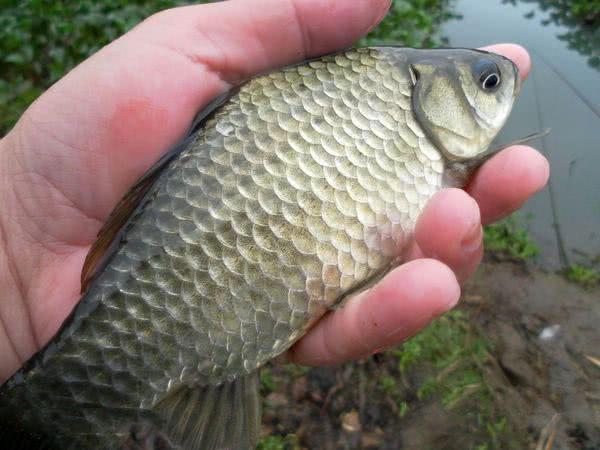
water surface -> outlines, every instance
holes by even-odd
[[[448,38],[450,46],[473,47],[499,42],[513,42],[523,45],[531,52],[534,68],[522,92],[511,117],[500,137],[502,143],[550,126],[553,133],[533,145],[549,157],[552,172],[549,187],[539,194],[524,207],[524,211],[530,218],[529,226],[532,236],[541,249],[540,263],[547,268],[558,269],[574,263],[589,263],[600,255],[600,118],[597,114],[600,108],[600,31],[588,28],[570,21],[553,10],[541,11],[539,1],[457,0],[454,8],[463,18],[446,22],[441,33]]]

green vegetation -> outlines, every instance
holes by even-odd
[[[577,51],[588,58],[589,65],[600,71],[600,0],[503,0],[503,2],[515,5],[520,2],[530,5],[532,10],[524,16],[531,19],[542,16],[541,24],[546,25],[552,23],[567,28],[566,32],[562,31],[556,36],[567,44],[569,48]],[[538,10],[548,14],[537,15]]]
[[[450,407],[458,403],[462,395],[471,392],[474,386],[482,387],[482,379],[478,369],[478,363],[482,363],[487,355],[487,346],[484,340],[478,337],[468,322],[466,314],[461,311],[453,311],[435,321],[421,333],[414,337],[399,349],[394,351],[397,358],[400,372],[405,373],[413,366],[426,362],[432,364],[438,372],[437,376],[426,379],[419,389],[419,397],[425,398],[434,393],[440,393],[445,405]]]
[[[39,0],[4,0],[0,14],[0,83],[0,137],[14,124],[25,108],[46,89],[77,64],[131,28],[149,15],[160,10],[188,3],[180,0],[129,0],[125,2],[117,0],[83,0],[75,2],[64,0],[51,1]]]
[[[60,0],[50,2],[42,0],[5,0],[0,11],[0,96],[0,137],[14,125],[24,110],[46,89],[76,65],[153,13],[167,8],[193,3],[204,3],[210,0],[199,0],[195,2],[179,0],[83,0],[76,2]],[[394,0],[392,8],[381,25],[374,30],[361,43],[392,43],[410,46],[426,47],[436,45],[435,33],[438,25],[451,16],[447,7],[451,0]]]
[[[455,410],[468,403],[467,407],[461,409],[461,414],[475,426],[474,432],[483,442],[476,449],[503,449],[509,434],[506,419],[495,410],[492,394],[486,383],[481,367],[488,357],[489,344],[483,339],[471,325],[467,314],[462,311],[453,311],[436,320],[422,332],[408,341],[400,348],[389,351],[398,361],[398,369],[402,377],[415,370],[421,370],[429,365],[432,375],[427,376],[420,382],[417,391],[417,399],[439,398],[446,409]],[[393,396],[400,408],[400,412],[403,416],[408,412],[411,404],[398,398],[398,391],[395,377],[389,376],[379,379],[379,386]]]
[[[542,11],[547,11],[552,12],[548,21],[569,25],[575,22],[580,22],[587,25],[597,25],[600,21],[600,0],[504,0],[505,3],[515,4],[519,1],[530,3],[538,3],[539,7]],[[526,17],[531,18],[535,16],[535,10],[532,10]]]
[[[565,276],[571,281],[586,287],[590,287],[600,282],[600,272],[593,268],[575,264],[565,271]]]
[[[276,435],[272,436],[268,436],[261,438],[257,447],[257,450],[298,450],[301,448],[298,442],[297,436],[293,434],[289,434],[285,436],[280,436]]]
[[[378,380],[378,388],[382,391],[396,404],[397,408],[398,416],[403,417],[408,413],[409,409],[408,402],[404,400],[401,392],[401,388],[399,384],[397,377],[389,376],[381,376]]]
[[[270,393],[278,390],[278,388],[290,379],[295,379],[306,375],[310,371],[310,367],[301,366],[291,363],[282,365],[278,365],[279,371],[272,371],[272,365],[268,364],[261,368],[260,373],[260,387],[263,398]]]
[[[539,248],[532,240],[526,227],[518,217],[514,215],[502,221],[485,227],[484,243],[487,251],[504,254],[512,258],[519,260],[526,260],[537,256],[539,252]]]
[[[270,367],[266,366],[260,370],[260,386],[261,394],[264,398],[267,394],[272,392],[277,389],[278,383]]]
[[[393,44],[414,47],[432,47],[440,44],[443,40],[436,34],[441,23],[456,16],[450,9],[451,0],[395,0],[388,14],[379,26],[370,33],[366,38],[361,41],[362,45],[385,44]]]
[[[562,7],[567,9],[575,18],[589,24],[598,24],[600,21],[600,0],[564,0],[556,2],[548,2],[551,3],[555,3],[562,4]]]

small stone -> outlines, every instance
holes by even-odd
[[[561,328],[559,324],[553,324],[555,325],[548,326],[542,329],[542,330],[539,334],[539,339],[545,341],[550,341],[554,339],[560,330],[560,328]]]

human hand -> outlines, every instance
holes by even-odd
[[[73,70],[34,103],[0,145],[0,381],[8,377],[51,338],[79,298],[79,277],[85,256],[99,228],[124,192],[155,160],[184,134],[196,112],[222,91],[254,74],[349,46],[384,17],[390,0],[253,0],[234,0],[222,3],[180,8],[156,14]],[[482,256],[482,224],[511,213],[547,182],[548,165],[544,158],[529,147],[510,148],[485,163],[467,190],[442,191],[430,203],[417,226],[413,260],[394,270],[374,288],[349,300],[344,308],[329,313],[288,354],[293,361],[310,365],[331,364],[366,355],[404,340],[457,302],[460,291],[459,282],[474,272]],[[505,45],[492,48],[515,61],[526,76],[530,65],[526,52],[518,47]]]

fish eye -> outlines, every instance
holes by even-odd
[[[481,59],[472,64],[472,72],[475,79],[484,91],[492,91],[500,85],[501,81],[500,71],[496,63],[488,59]]]

